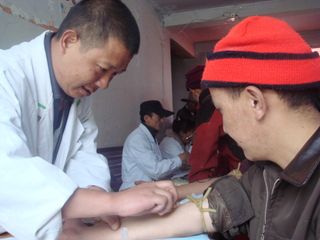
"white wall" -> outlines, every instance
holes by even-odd
[[[135,56],[125,73],[115,77],[109,89],[103,91],[99,91],[94,95],[93,108],[97,124],[99,128],[98,147],[109,147],[122,145],[127,135],[136,127],[139,122],[139,105],[142,101],[152,99],[159,99],[167,109],[172,109],[171,63],[170,58],[170,42],[166,33],[163,29],[160,21],[150,5],[144,0],[122,0],[132,11],[137,20],[141,34],[141,44],[139,54]],[[1,33],[0,44],[0,48],[4,49],[9,47],[22,41],[30,40],[47,28],[58,26],[61,20],[71,5],[71,1],[63,0],[28,0],[24,1],[18,0],[0,0],[0,27]],[[4,7],[8,7],[10,14],[4,13]]]

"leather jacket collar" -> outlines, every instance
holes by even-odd
[[[280,175],[282,179],[298,187],[305,185],[311,177],[319,165],[320,163],[320,127],[317,130],[307,142],[299,152],[290,164],[282,171]]]

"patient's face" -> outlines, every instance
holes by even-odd
[[[257,160],[259,157],[259,148],[261,148],[258,137],[257,132],[259,129],[256,128],[255,120],[250,112],[250,108],[247,103],[245,94],[240,94],[240,96],[233,97],[226,89],[220,88],[211,88],[210,91],[213,102],[217,109],[221,112],[223,120],[223,128],[224,132],[230,135],[237,143],[243,150],[245,155],[247,159],[252,160]]]

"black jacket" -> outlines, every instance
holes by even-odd
[[[231,238],[238,233],[247,231],[250,239],[253,240],[261,239],[268,240],[320,240],[320,128],[315,133],[304,146],[291,163],[283,170],[279,167],[271,162],[259,163],[254,164],[243,176],[241,180],[239,181],[232,177],[228,176],[217,181],[212,185],[213,190],[208,199],[210,207],[218,209],[217,213],[212,213],[211,216],[214,225],[218,227],[218,231],[222,232],[227,238]]]

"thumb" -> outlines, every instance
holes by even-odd
[[[113,230],[118,230],[120,228],[121,224],[120,218],[117,216],[104,216],[99,218],[104,222]]]

